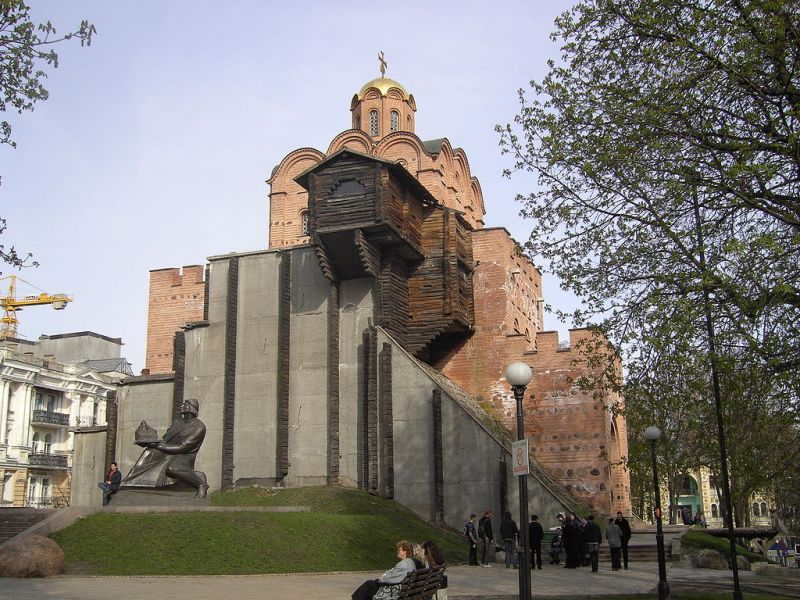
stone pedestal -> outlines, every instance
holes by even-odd
[[[109,506],[178,506],[194,506],[201,507],[210,506],[210,498],[194,498],[195,489],[187,490],[139,489],[127,489],[123,488],[116,494],[112,498]]]

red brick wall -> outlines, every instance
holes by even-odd
[[[180,268],[169,268],[150,271],[147,334],[147,345],[145,361],[145,367],[152,374],[172,372],[173,344],[174,333],[179,330],[181,325],[187,322],[202,320],[205,294],[204,267],[200,265],[183,266],[182,273]]]
[[[533,454],[578,498],[583,500],[601,514],[610,514],[620,510],[630,515],[629,473],[619,464],[620,457],[627,455],[627,440],[624,418],[616,417],[612,429],[611,405],[622,400],[612,391],[594,390],[582,390],[575,382],[578,378],[591,372],[580,345],[581,340],[589,340],[595,334],[585,329],[570,330],[569,349],[558,349],[558,332],[541,332],[537,339],[538,350],[527,362],[534,368],[534,378],[529,386],[526,401],[526,431],[529,435]]]
[[[604,515],[620,509],[628,515],[630,510],[628,473],[614,463],[627,454],[626,432],[623,419],[617,419],[616,436],[612,435],[611,416],[607,409],[618,398],[609,393],[603,393],[583,392],[572,382],[588,370],[578,350],[578,341],[592,335],[586,330],[571,330],[569,350],[558,350],[558,332],[542,332],[541,274],[525,258],[517,253],[515,242],[504,229],[485,229],[473,232],[475,321],[475,334],[459,350],[437,367],[470,393],[488,410],[493,412],[512,432],[516,432],[516,403],[503,375],[506,365],[516,361],[526,362],[534,369],[534,378],[528,388],[525,401],[525,432],[530,437],[533,455],[571,490],[573,494]]]

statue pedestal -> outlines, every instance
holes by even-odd
[[[109,506],[182,506],[206,507],[211,505],[209,498],[194,498],[195,489],[180,490],[127,488],[121,488],[112,498]]]

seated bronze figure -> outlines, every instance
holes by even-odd
[[[194,470],[195,459],[205,437],[206,428],[203,422],[197,417],[199,410],[199,401],[193,398],[184,400],[180,408],[181,418],[174,421],[160,441],[156,432],[143,421],[137,430],[135,443],[145,449],[122,483],[122,488],[142,488],[169,489],[181,483],[186,484],[196,490],[195,497],[206,497],[208,488],[206,475],[202,472]]]

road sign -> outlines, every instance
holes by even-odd
[[[514,476],[528,475],[530,473],[529,454],[528,440],[526,437],[525,439],[516,441],[512,443],[512,472]]]

